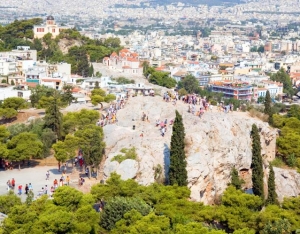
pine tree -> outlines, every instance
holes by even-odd
[[[185,146],[184,142],[185,134],[184,126],[182,121],[182,117],[176,109],[176,115],[172,130],[173,130],[171,139],[170,158],[169,180],[170,184],[172,185],[177,184],[180,186],[186,186],[187,184],[187,180],[186,161],[184,148]]]
[[[268,196],[266,202],[267,206],[269,204],[278,204],[277,196],[276,192],[275,183],[275,176],[274,172],[273,167],[274,166],[270,165],[270,168],[268,180]]]
[[[264,188],[263,175],[264,177],[263,168],[263,163],[261,153],[261,148],[260,137],[257,126],[254,123],[252,126],[251,136],[252,140],[252,162],[251,166],[252,170],[253,193],[259,196],[264,200]]]
[[[273,116],[271,105],[271,101],[270,92],[268,91],[267,90],[265,99],[264,104],[264,113],[268,115],[269,117],[268,122],[270,123],[268,124],[273,124],[273,119],[272,114]]]

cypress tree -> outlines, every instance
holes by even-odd
[[[170,158],[169,179],[170,184],[172,185],[177,184],[180,186],[186,186],[187,184],[187,180],[186,161],[184,147],[185,147],[184,143],[185,133],[184,126],[182,121],[182,117],[176,109],[176,115],[172,130],[173,130],[171,139]]]
[[[273,116],[271,105],[271,101],[270,92],[268,91],[267,90],[264,104],[264,113],[268,115],[269,117],[268,122],[270,123],[268,124],[273,124],[273,119],[272,114]]]
[[[238,172],[234,166],[231,171],[231,181],[230,185],[234,186],[237,190],[241,189],[241,187],[244,182],[243,180],[239,178]]]
[[[251,166],[252,170],[253,193],[259,196],[264,200],[264,188],[263,175],[264,177],[263,168],[263,163],[261,153],[261,148],[260,137],[257,126],[254,123],[252,126],[251,136],[252,140],[252,162]]]
[[[59,94],[56,90],[53,95],[53,98],[49,104],[45,111],[45,118],[44,116],[45,125],[44,123],[45,128],[50,128],[55,134],[57,139],[60,140],[61,140],[62,136],[61,137],[62,123],[62,113],[60,112],[59,99]]]
[[[275,176],[273,168],[272,164],[271,166],[270,164],[270,168],[268,180],[268,196],[266,202],[267,206],[269,204],[278,204],[276,191],[275,186]]]

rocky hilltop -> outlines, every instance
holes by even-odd
[[[257,125],[260,131],[263,157],[267,173],[268,161],[274,160],[277,131],[262,121],[251,117],[247,113],[239,112],[227,113],[219,112],[215,109],[205,113],[202,119],[187,112],[188,106],[179,101],[176,106],[162,101],[162,97],[148,97],[138,96],[129,99],[125,108],[119,111],[117,124],[104,126],[106,146],[106,158],[104,166],[104,179],[108,178],[111,172],[117,172],[124,179],[134,178],[140,183],[144,185],[163,180],[168,170],[170,158],[169,150],[172,130],[172,126],[168,126],[166,134],[163,138],[155,124],[156,119],[169,121],[175,118],[175,108],[182,114],[186,133],[186,148],[188,179],[188,186],[191,191],[191,199],[209,204],[213,204],[220,196],[230,181],[230,170],[235,166],[245,181],[245,186],[251,189],[251,142],[250,133],[253,122]],[[120,163],[111,159],[119,154],[121,149],[135,147],[138,157],[134,159],[126,159]],[[148,121],[140,121],[143,111],[148,117]],[[278,192],[282,192],[282,187],[277,187]],[[276,176],[280,176],[276,169]],[[276,183],[280,180],[276,177]]]

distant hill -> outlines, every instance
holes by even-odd
[[[227,5],[233,5],[242,3],[245,0],[184,0],[186,1],[180,0],[153,0],[149,2],[152,3],[156,5],[163,5],[176,4],[179,2],[183,3],[187,5],[193,5],[206,4],[210,6]]]

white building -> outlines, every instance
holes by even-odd
[[[80,86],[81,88],[91,90],[95,88],[96,82],[98,82],[100,88],[105,88],[109,86],[111,84],[115,82],[113,81],[112,81],[110,77],[102,77],[100,78],[89,78],[84,80]]]
[[[30,97],[31,93],[31,90],[28,90],[26,86],[24,89],[22,89],[18,90],[13,87],[3,87],[5,88],[0,87],[0,101],[4,101],[6,98],[17,97],[21,97],[28,101]]]

